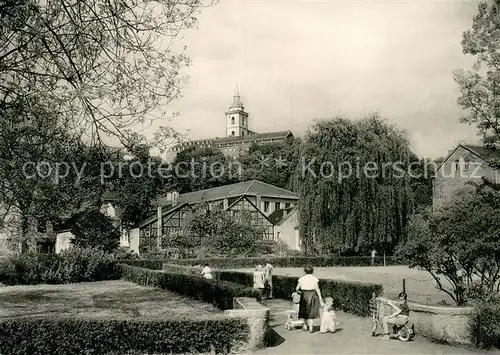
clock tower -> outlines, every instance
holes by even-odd
[[[225,112],[226,122],[226,137],[237,136],[242,137],[248,135],[250,132],[248,128],[248,113],[244,111],[244,107],[241,101],[237,85],[235,91],[233,98],[233,102],[229,108],[229,110]]]

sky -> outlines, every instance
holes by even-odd
[[[341,115],[354,119],[375,111],[398,127],[406,131],[413,151],[419,155],[433,158],[444,155],[460,141],[474,143],[478,141],[476,127],[458,123],[463,110],[456,103],[459,93],[452,73],[455,68],[471,68],[473,59],[462,54],[461,41],[463,31],[471,27],[473,17],[477,9],[478,1],[306,1],[253,1],[222,0],[217,4],[201,11],[198,29],[188,31],[179,41],[187,47],[187,54],[192,60],[192,65],[184,71],[190,76],[182,98],[170,104],[169,110],[181,112],[170,124],[181,133],[187,133],[191,139],[225,136],[225,112],[231,103],[236,83],[249,116],[249,129],[258,132],[290,130],[297,136],[302,136],[317,119],[329,119]],[[155,130],[153,126],[141,128],[146,135]]]

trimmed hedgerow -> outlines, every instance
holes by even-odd
[[[165,260],[165,262],[189,266],[202,265],[207,264],[211,267],[228,269],[245,268],[252,268],[259,264],[264,265],[269,261],[274,267],[303,267],[309,264],[318,267],[345,266],[371,266],[371,257],[348,257],[328,256],[326,257],[272,257],[266,258],[262,257],[244,258],[218,258],[196,259]],[[386,257],[386,265],[399,265],[398,261],[393,257]],[[383,265],[383,257],[376,257],[375,260],[376,265]]]
[[[334,301],[334,308],[359,316],[370,316],[369,301],[373,292],[379,295],[382,293],[382,285],[356,282],[333,280],[320,280],[319,284],[323,297],[332,297]],[[273,297],[289,300],[297,285],[298,277],[273,275]],[[253,274],[235,271],[226,271],[218,270],[213,272],[217,279],[238,283],[244,285],[252,285],[253,281]]]
[[[497,299],[495,302],[481,302],[474,306],[472,315],[469,320],[469,327],[471,342],[478,347],[485,348],[490,348],[494,347],[500,349],[500,303]]]
[[[153,270],[161,270],[163,265],[164,262],[165,264],[165,259],[140,259],[132,260],[128,259],[125,259],[121,260],[117,260],[117,263],[122,264],[145,268]]]
[[[217,353],[228,353],[247,341],[249,332],[248,322],[242,319],[214,315],[209,317],[189,319],[149,319],[145,318],[135,319],[105,319],[89,318],[33,317],[9,319],[0,322],[0,353],[14,355],[28,354],[35,355],[58,354],[72,355],[89,354],[103,354],[114,353],[119,354],[188,353],[207,353],[215,349]]]
[[[208,280],[200,276],[171,272],[165,272],[120,264],[123,278],[141,285],[157,287],[170,290],[179,294],[212,304],[218,308],[224,310],[233,308],[233,299],[236,297],[246,297],[259,298],[258,293],[251,287],[247,287],[243,285],[227,281],[213,280]]]
[[[119,268],[116,267],[112,255],[99,249],[91,248],[71,248],[58,254],[28,253],[16,254],[0,261],[0,282],[7,285],[59,284],[93,281],[120,279]]]

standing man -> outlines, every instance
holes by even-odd
[[[374,248],[371,253],[371,265],[374,266],[375,264],[375,259],[377,252]]]
[[[272,272],[274,268],[268,259],[264,268],[264,274],[266,285],[268,289],[268,292],[267,297],[270,299],[274,298],[273,297],[273,289],[272,276]]]

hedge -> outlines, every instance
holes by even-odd
[[[383,285],[375,284],[334,280],[320,280],[319,286],[323,297],[332,297],[334,301],[334,308],[359,316],[370,316],[369,301],[374,291],[378,297],[383,291]],[[297,285],[298,277],[273,275],[273,297],[287,300],[291,300],[291,295],[295,290]],[[216,278],[221,280],[234,282],[244,285],[253,285],[253,274],[235,271],[213,271]]]
[[[497,302],[486,302],[475,305],[474,308],[473,313],[469,320],[469,327],[471,338],[471,342],[478,347],[485,348],[490,348],[495,347],[500,349],[500,302],[496,301]]]
[[[140,267],[149,269],[154,270],[161,270],[162,266],[165,261],[165,259],[134,259],[136,260],[130,259],[124,259],[115,261],[119,264],[124,264],[132,266]]]
[[[208,317],[189,319],[184,318],[172,319],[105,319],[74,317],[70,318],[64,317],[33,317],[9,319],[0,322],[0,353],[14,355],[28,354],[35,355],[60,354],[70,355],[77,354],[106,354],[113,353],[117,354],[200,353],[209,353],[214,347],[217,353],[227,353],[248,340],[249,328],[247,321],[239,318],[223,317],[216,314]]]
[[[157,287],[175,292],[188,297],[210,303],[222,310],[233,309],[233,299],[236,297],[247,297],[258,298],[258,293],[251,287],[247,287],[243,285],[227,281],[212,280],[208,280],[200,276],[184,274],[175,272],[166,272],[142,268],[128,265],[120,264],[123,278],[141,285]]]
[[[31,253],[15,254],[7,258],[0,261],[0,282],[7,285],[59,284],[119,279],[120,277],[120,269],[116,267],[116,263],[111,254],[98,249],[88,248],[71,248],[58,254]]]
[[[188,266],[203,265],[207,264],[213,268],[235,269],[240,268],[254,268],[257,264],[265,265],[269,260],[274,267],[303,267],[308,264],[317,267],[348,266],[371,266],[371,257],[348,257],[328,256],[326,257],[271,257],[267,258],[263,257],[255,258],[216,258],[194,259],[146,259],[133,261],[124,260],[123,263],[136,266],[140,266],[158,270],[162,268],[162,263],[168,263]],[[402,264],[396,258],[391,256],[386,258],[386,265],[398,265]],[[383,265],[383,257],[375,257],[376,265]]]

